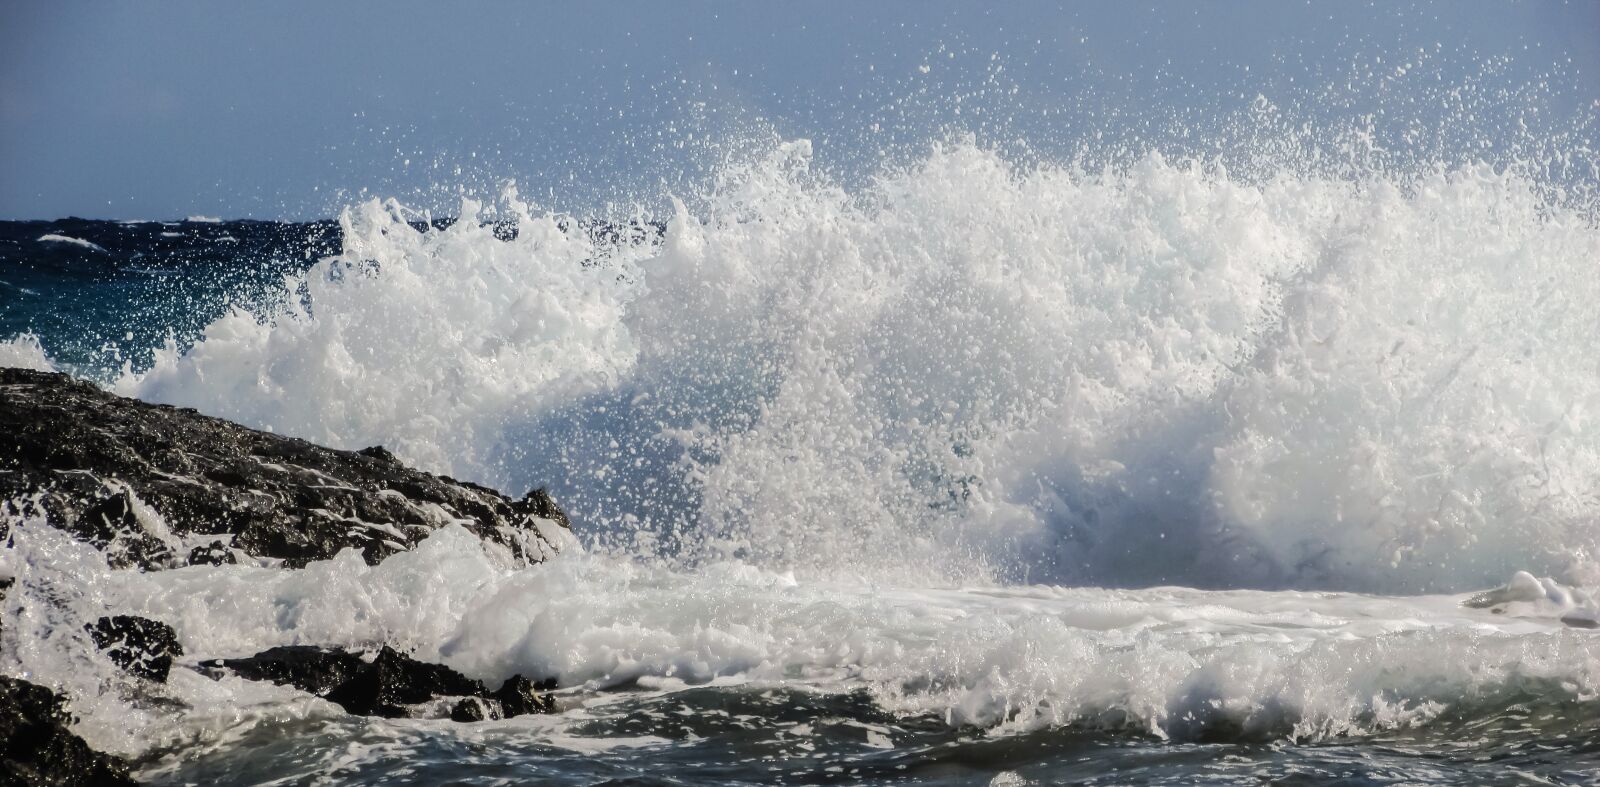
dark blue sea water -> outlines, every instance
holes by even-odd
[[[280,297],[284,275],[300,273],[322,257],[338,251],[339,233],[336,222],[290,223],[246,221],[117,222],[65,219],[50,221],[0,221],[0,337],[35,333],[61,364],[94,377],[114,375],[124,361],[147,365],[149,350],[171,337],[188,341],[232,304],[259,305],[263,298]],[[40,241],[52,236],[82,241]]]

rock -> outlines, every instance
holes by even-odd
[[[221,541],[214,541],[210,544],[194,547],[189,554],[187,561],[188,565],[215,565],[234,564],[238,562],[237,558],[229,547]]]
[[[38,506],[49,522],[105,550],[113,565],[155,569],[227,559],[214,546],[224,543],[227,553],[280,562],[291,569],[356,547],[370,564],[412,547],[439,527],[455,522],[503,549],[518,563],[541,562],[569,539],[567,518],[541,489],[516,502],[489,488],[409,469],[381,446],[355,452],[330,449],[181,409],[119,397],[61,374],[0,367],[0,505]],[[195,541],[210,541],[211,547],[190,549]]]
[[[467,677],[446,666],[422,662],[386,646],[369,662],[356,654],[338,649],[309,646],[282,646],[246,658],[221,660],[217,665],[247,679],[268,680],[317,694],[356,715],[374,715],[394,718],[437,715],[442,711],[437,702],[456,698],[447,705],[449,718],[459,721],[478,721],[554,711],[554,704],[540,692],[554,687],[554,682],[535,683],[517,674],[497,691],[489,694],[481,682]]]
[[[310,693],[321,695],[349,680],[368,664],[357,654],[340,650],[309,646],[278,646],[246,658],[221,660],[219,665],[249,680],[268,680],[280,685],[290,685]]]
[[[0,785],[58,785],[62,787],[134,785],[127,764],[118,758],[95,751],[82,739],[68,729],[71,720],[63,707],[62,698],[46,688],[21,680],[0,676]]]
[[[356,452],[362,455],[379,460],[387,464],[398,465],[402,464],[394,454],[380,445],[366,448]]]
[[[353,677],[326,694],[324,698],[343,707],[347,712],[358,715],[374,715],[392,718],[406,717],[412,715],[405,706],[421,704],[442,696],[483,697],[486,691],[480,682],[466,677],[445,666],[418,661],[385,645],[371,664],[358,671]]]
[[[181,656],[184,651],[172,627],[160,622],[134,616],[117,615],[101,618],[87,628],[98,647],[105,651],[114,663],[133,675],[163,683],[168,677],[174,657]]]
[[[468,697],[462,699],[455,705],[450,714],[451,720],[459,722],[471,722],[501,719],[502,715],[498,704],[493,701],[475,697]]]
[[[542,695],[540,691],[553,687],[553,682],[537,684],[518,674],[505,681],[501,688],[489,696],[498,702],[505,718],[534,713],[548,713],[554,711],[554,704],[549,697]]]
[[[153,534],[151,524],[140,517],[137,504],[131,492],[121,489],[91,503],[73,520],[71,530],[82,539],[90,542],[106,554],[109,565],[115,568],[134,566],[172,565],[174,557],[172,546]]]
[[[567,517],[556,505],[552,497],[542,487],[529,491],[523,499],[512,505],[514,509],[531,516],[555,521],[563,527],[570,527],[570,523]]]

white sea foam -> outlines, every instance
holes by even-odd
[[[626,268],[608,264],[584,266],[591,245],[560,230],[554,217],[523,216],[517,243],[484,242],[484,231],[468,220],[442,232],[419,232],[406,224],[407,215],[397,204],[372,202],[344,213],[345,254],[321,264],[304,280],[290,285],[305,296],[289,300],[280,314],[259,316],[235,311],[207,327],[205,339],[182,356],[170,345],[145,375],[124,378],[118,390],[157,401],[207,401],[210,413],[335,445],[382,444],[429,468],[489,479],[508,425],[527,422],[546,410],[613,384],[634,362],[634,346],[622,319],[622,307],[630,295]]]
[[[53,243],[60,243],[74,245],[100,252],[105,252],[106,250],[97,244],[86,240],[52,233],[40,236],[37,240],[38,242]]]
[[[0,562],[18,581],[5,602],[4,669],[71,692],[82,732],[98,745],[129,755],[162,746],[223,747],[257,724],[292,718],[340,718],[338,708],[292,690],[230,678],[213,682],[184,666],[291,642],[365,647],[384,641],[492,682],[514,673],[558,676],[569,690],[636,685],[664,693],[703,684],[793,687],[824,692],[865,690],[890,711],[935,716],[1005,732],[1067,723],[1133,729],[1183,738],[1219,724],[1251,734],[1316,739],[1424,723],[1454,708],[1539,682],[1557,699],[1593,696],[1600,667],[1592,635],[1567,628],[1533,606],[1498,613],[1462,605],[1463,597],[1386,598],[1320,593],[1155,589],[1132,591],[1046,587],[937,589],[813,582],[732,562],[687,571],[574,553],[522,571],[499,562],[463,529],[445,527],[415,549],[370,568],[353,552],[293,572],[242,566],[199,566],[161,572],[111,571],[93,550],[38,522],[19,524]],[[88,644],[82,625],[109,611],[145,615],[174,625],[188,653],[166,687],[138,689]],[[586,715],[574,712],[521,731],[561,741],[579,733]],[[154,690],[179,705],[131,699]]]
[[[25,333],[10,339],[0,340],[0,367],[12,367],[48,371],[56,371],[55,367],[46,354],[36,335],[29,333]]]
[[[349,448],[381,442],[426,467],[511,488],[554,482],[594,539],[616,534],[629,550],[701,561],[730,556],[807,576],[1317,587],[1406,592],[1483,588],[1522,568],[1585,584],[1597,579],[1600,375],[1590,344],[1600,332],[1600,240],[1592,205],[1571,202],[1516,167],[1465,166],[1322,177],[1292,168],[1246,180],[1206,164],[1145,155],[1108,169],[1016,163],[967,142],[954,142],[850,192],[811,171],[808,144],[786,143],[750,165],[727,165],[716,187],[676,210],[662,239],[593,240],[561,218],[507,197],[520,236],[499,241],[470,202],[450,229],[416,231],[399,205],[370,201],[343,214],[345,252],[314,267],[279,313],[226,315],[188,352],[168,346],[148,373],[124,375],[118,390]]]
[[[0,287],[9,288],[28,296],[37,296],[41,293],[35,290],[17,285],[0,278]]]

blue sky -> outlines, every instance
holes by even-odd
[[[170,218],[191,215],[267,218],[323,217],[365,193],[442,206],[462,187],[483,192],[508,179],[559,208],[589,210],[691,178],[754,128],[815,140],[819,157],[843,170],[871,166],[885,146],[924,144],[952,126],[1046,150],[1107,128],[1124,130],[1163,112],[1199,117],[1236,111],[1256,97],[1315,105],[1335,85],[1351,99],[1330,112],[1360,113],[1394,98],[1389,68],[1420,58],[1426,62],[1409,79],[1534,91],[1543,118],[1594,115],[1600,96],[1600,4],[1587,2],[1077,4],[881,3],[322,3],[171,2],[6,3],[0,10],[0,218]]]

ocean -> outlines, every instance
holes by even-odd
[[[1600,223],[1589,175],[1514,162],[1240,168],[1148,150],[1107,162],[1024,160],[959,137],[849,185],[813,168],[810,144],[790,139],[723,169],[710,189],[600,220],[545,209],[509,191],[437,216],[391,201],[354,202],[335,220],[305,223],[212,220],[0,222],[0,364],[65,370],[119,392],[346,449],[382,444],[410,464],[519,495],[546,486],[571,516],[581,548],[521,570],[497,564],[459,527],[372,567],[351,553],[295,571],[240,565],[113,571],[96,551],[52,529],[18,523],[0,563],[19,582],[3,602],[0,669],[66,692],[80,734],[157,784],[1579,784],[1600,781],[1600,606],[1600,360]],[[386,642],[492,683],[518,673],[557,678],[558,713],[479,723],[362,718],[294,689],[200,674],[198,663],[295,643],[363,648]],[[109,609],[171,623],[187,651],[165,687],[139,687],[82,644],[80,625]]]

